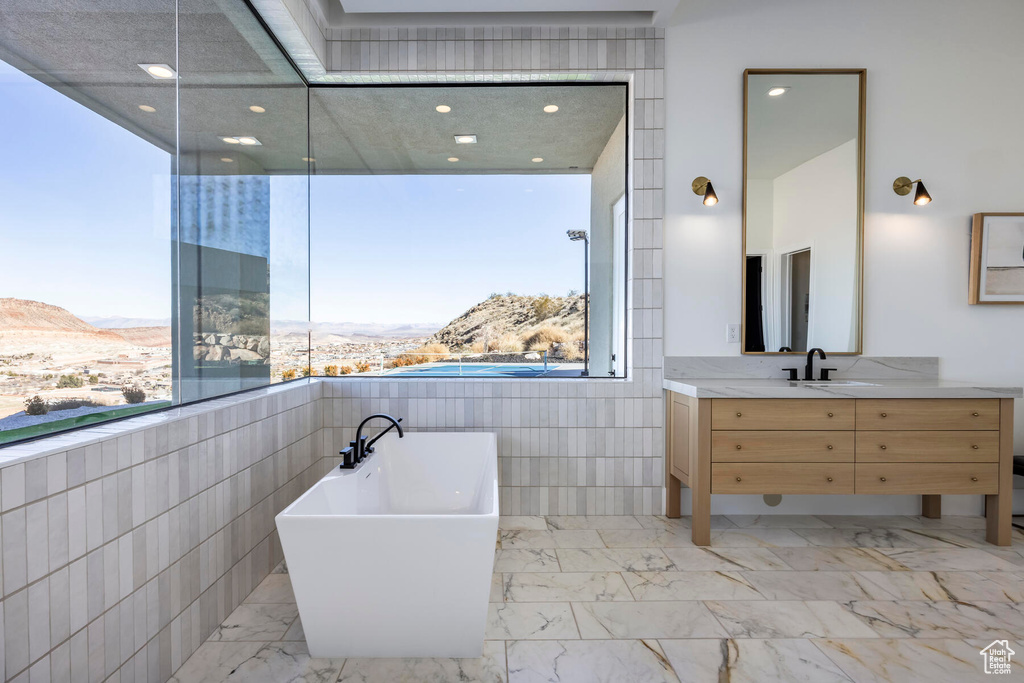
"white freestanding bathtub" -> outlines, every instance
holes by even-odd
[[[496,436],[491,433],[406,433],[404,439],[391,432],[376,443],[376,451],[354,471],[336,468],[275,517],[310,654],[314,657],[479,657],[482,653],[499,513],[498,505]]]

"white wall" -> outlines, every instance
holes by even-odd
[[[1024,3],[1019,0],[907,0],[897,3],[880,0],[776,0],[720,0],[714,3],[683,2],[666,34],[666,189],[665,243],[665,280],[665,355],[738,355],[740,345],[725,343],[725,325],[740,322],[740,253],[742,165],[742,70],[749,67],[867,67],[864,352],[869,355],[936,355],[946,378],[1024,385],[1024,307],[967,306],[970,216],[975,212],[1024,211],[1024,129],[1019,120],[1024,107],[1024,41]],[[924,179],[934,201],[923,208],[891,192],[892,180],[901,175]],[[712,178],[721,202],[706,208],[688,189],[698,174]],[[1024,401],[1017,401],[1016,451],[1024,454]],[[863,506],[907,505],[900,500],[864,501]]]
[[[829,351],[847,351],[856,348],[853,311],[857,289],[857,140],[851,140],[800,165],[773,180],[773,255],[776,277],[779,277],[781,255],[800,249],[811,247],[811,313],[809,323],[807,348],[819,347]]]

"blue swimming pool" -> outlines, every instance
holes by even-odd
[[[432,363],[420,365],[401,367],[386,371],[384,375],[446,376],[494,376],[517,377],[534,377],[558,375],[565,376],[564,371],[559,371],[559,366],[551,364],[505,364],[483,363]]]

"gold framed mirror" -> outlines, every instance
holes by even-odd
[[[802,353],[816,346],[831,354],[861,354],[863,336],[863,245],[866,69],[748,69],[744,71],[742,311],[741,349],[743,354]]]

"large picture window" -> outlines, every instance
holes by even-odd
[[[243,0],[211,4],[156,0],[145,7],[116,0],[99,8],[86,3],[54,13],[33,11],[31,3],[0,2],[0,285],[0,445],[303,377],[625,377],[627,367],[626,86],[618,83],[386,87],[309,86]]]

